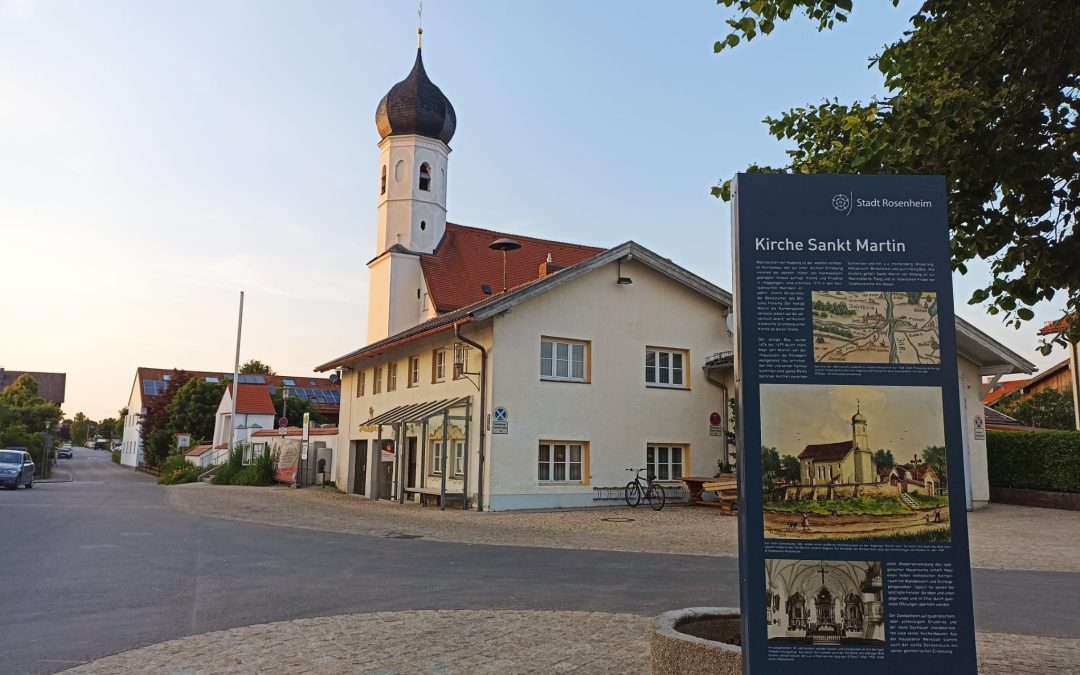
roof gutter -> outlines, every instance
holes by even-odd
[[[480,344],[466,337],[460,333],[460,325],[466,321],[453,323],[454,332],[457,339],[477,349],[481,354],[480,391],[479,421],[480,433],[479,438],[478,461],[477,495],[476,512],[483,512],[483,494],[485,455],[486,426],[487,361],[487,350]]]

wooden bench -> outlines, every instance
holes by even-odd
[[[727,474],[716,477],[683,477],[682,481],[686,484],[690,494],[688,503],[720,507],[723,513],[733,515],[737,508],[738,492],[738,484],[733,474]],[[706,501],[703,497],[704,492],[710,492],[717,496],[715,500]]]
[[[405,488],[405,494],[419,494],[421,506],[427,506],[428,501],[434,498],[435,505],[440,505],[440,500],[442,492],[440,488],[432,488],[428,487],[422,488],[417,488]],[[465,496],[463,492],[458,492],[446,491],[446,498],[448,502],[458,500],[462,500],[464,509]]]

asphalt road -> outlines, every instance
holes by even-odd
[[[413,609],[516,608],[629,612],[650,615],[685,605],[738,606],[736,560],[724,558],[471,545],[338,534],[204,518],[173,510],[165,502],[165,492],[151,477],[115,466],[105,452],[77,448],[74,460],[61,460],[57,475],[71,474],[71,482],[38,483],[34,489],[0,492],[0,673],[51,673],[108,654],[192,634],[270,621],[346,613]],[[1080,637],[1074,609],[1080,604],[1080,574],[974,570],[976,621],[979,631]]]

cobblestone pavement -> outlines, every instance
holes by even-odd
[[[621,673],[648,673],[649,631],[654,619],[635,615],[580,612],[429,610],[348,615],[263,624],[192,636],[114,655],[65,671],[74,674],[133,675],[147,673],[169,673],[175,675],[227,673],[367,673],[388,675],[402,673]],[[1080,666],[1080,640],[995,634],[978,634],[979,673],[990,675],[1075,673]]]
[[[645,508],[611,507],[525,512],[480,513],[450,509],[440,512],[437,508],[374,502],[328,489],[249,488],[198,483],[168,488],[172,506],[191,513],[267,524],[380,536],[417,536],[428,539],[463,543],[725,556],[737,556],[737,519],[703,507],[670,506],[657,513]],[[1080,512],[994,504],[969,514],[971,560],[975,567],[1024,570],[1080,572]]]

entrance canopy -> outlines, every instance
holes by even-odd
[[[448,410],[465,406],[469,401],[469,396],[454,399],[450,399],[399,406],[366,421],[360,426],[396,425],[402,423],[421,423],[436,415]]]

